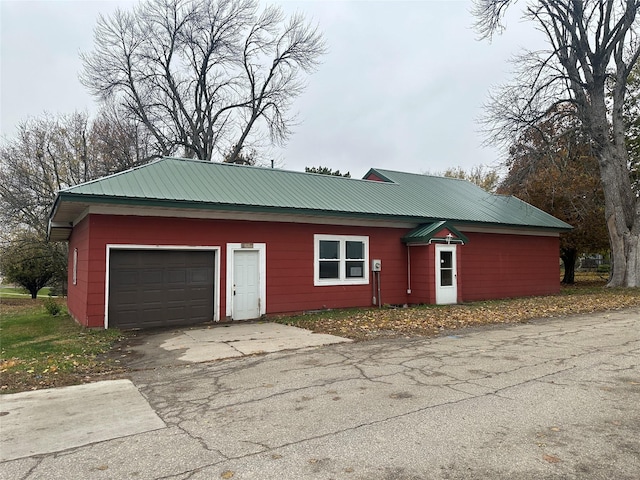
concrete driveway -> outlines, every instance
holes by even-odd
[[[165,426],[130,380],[118,380],[83,385],[0,396],[0,462],[28,456],[51,453],[96,442],[152,431]],[[352,340],[331,335],[315,334],[309,330],[267,322],[246,322],[221,324],[200,328],[196,327],[158,332],[140,332],[125,341],[115,352],[117,359],[132,370],[153,369],[289,350],[294,350],[339,343],[348,343]],[[27,442],[23,440],[25,431],[33,431],[38,433]]]
[[[126,339],[115,353],[121,356],[121,361],[132,369],[158,368],[163,366],[196,363],[289,350],[295,350],[339,343],[348,343],[352,340],[332,335],[317,334],[305,329],[268,322],[217,323],[204,328],[196,327],[163,331],[162,333],[137,332],[134,337]]]
[[[465,331],[433,339],[403,339],[381,340],[201,363],[180,363],[133,372],[132,381],[164,426],[145,431],[46,454],[28,456],[0,463],[0,479],[90,478],[188,479],[394,479],[637,479],[640,468],[640,309],[636,309]],[[15,442],[28,442],[38,431],[26,430]],[[126,406],[110,406],[123,417],[129,415]]]

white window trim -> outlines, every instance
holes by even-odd
[[[214,271],[214,322],[220,321],[220,255],[221,247],[217,246],[198,246],[176,245],[158,245],[136,244],[106,244],[106,250],[105,293],[104,318],[104,328],[108,330],[109,324],[108,317],[109,293],[110,257],[112,250],[202,250],[215,252]]]
[[[369,236],[336,235],[314,234],[314,286],[331,286],[354,285],[364,285],[369,283]],[[336,241],[340,242],[340,252],[339,279],[320,279],[320,241]],[[364,278],[346,278],[345,265],[347,259],[345,258],[346,242],[349,241],[362,242],[364,245]]]
[[[78,260],[78,249],[74,247],[73,255],[72,276],[72,285],[77,285]]]

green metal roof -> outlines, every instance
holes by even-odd
[[[452,234],[456,236],[456,240],[460,241],[463,243],[468,243],[468,238],[460,232],[452,225],[447,221],[433,222],[435,223],[424,224],[417,227],[404,236],[403,236],[402,241],[408,244],[427,243],[433,239],[438,233],[444,229],[448,229]]]
[[[369,171],[385,181],[381,182],[274,169],[173,158],[164,158],[139,167],[62,190],[58,194],[50,216],[52,225],[66,220],[59,211],[63,205],[73,202],[88,204],[122,204],[138,206],[162,206],[176,208],[252,211],[310,214],[326,216],[351,216],[397,220],[407,220],[423,223],[444,220],[484,224],[542,228],[562,231],[570,229],[570,225],[512,196],[491,195],[473,184],[463,180],[375,169]]]

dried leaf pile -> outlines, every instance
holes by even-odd
[[[554,317],[619,309],[640,306],[640,289],[610,289],[600,288],[583,292],[578,289],[572,292],[568,286],[562,295],[522,298],[448,306],[388,307],[345,311],[341,310],[322,312],[288,318],[284,317],[277,319],[278,322],[306,328],[318,333],[324,333],[342,336],[356,340],[363,340],[380,337],[411,336],[433,336],[444,332],[468,327],[493,324],[526,322],[533,319]]]

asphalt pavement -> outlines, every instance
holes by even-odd
[[[147,405],[109,402],[113,417],[154,419],[146,428],[113,438],[84,438],[87,443],[58,446],[56,451],[24,455],[0,463],[0,478],[5,479],[288,479],[603,479],[638,480],[640,476],[640,308],[626,310],[464,330],[432,339],[416,338],[387,339],[265,354],[216,361],[190,362],[177,356],[174,362],[140,362],[131,375],[131,384]],[[37,423],[30,422],[12,441],[27,443],[38,436]],[[76,403],[81,404],[87,399],[79,392]],[[95,426],[99,430],[102,419],[96,413]]]

